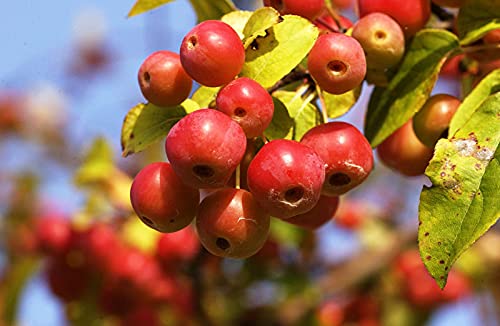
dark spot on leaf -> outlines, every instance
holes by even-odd
[[[439,241],[437,244],[438,244],[439,246],[443,244]]]
[[[129,138],[132,139],[134,139],[135,136],[134,133],[131,133]]]
[[[444,276],[440,276],[440,280],[444,280]]]
[[[429,236],[429,232],[427,232],[423,235],[426,237]]]
[[[445,263],[444,260],[440,260],[439,263],[440,264],[444,264]]]
[[[417,225],[421,226],[422,225],[422,221],[419,221],[419,224]]]
[[[429,254],[426,258],[429,262],[432,258]]]
[[[255,41],[254,39],[250,45],[250,48],[255,51],[257,51],[259,49],[259,45],[257,39],[255,39]]]

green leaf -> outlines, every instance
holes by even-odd
[[[16,260],[7,270],[3,277],[2,281],[3,285],[1,291],[4,296],[2,300],[3,305],[0,308],[0,314],[3,318],[4,325],[16,325],[16,319],[18,315],[18,306],[26,284],[36,271],[37,271],[39,264],[38,260],[34,258],[22,258]]]
[[[84,157],[83,163],[76,172],[75,175],[74,180],[77,185],[81,186],[101,180],[104,178],[108,178],[114,169],[113,158],[113,151],[111,147],[105,139],[100,137],[95,139],[91,147]]]
[[[455,35],[447,31],[441,30],[425,29],[416,34],[397,73],[384,90],[378,88],[375,96],[370,99],[365,125],[365,134],[373,147],[375,147],[410,119],[422,106],[428,98],[435,84],[441,67],[445,59],[450,52],[458,48],[458,40]]]
[[[484,78],[481,81],[464,100],[450,122],[449,133],[451,135],[455,134],[460,127],[465,123],[466,123],[477,108],[486,98],[492,94],[500,91],[500,68],[492,72]]]
[[[284,15],[283,21],[266,30],[265,36],[258,37],[253,41],[251,46],[246,49],[246,60],[241,75],[251,78],[260,83],[263,87],[268,88],[272,86],[296,67],[308,53],[312,47],[318,35],[318,29],[308,20],[298,16],[288,15]]]
[[[250,17],[252,16],[253,12],[249,11],[233,11],[221,17],[221,20],[231,26],[238,34],[241,40],[245,37],[243,31]]]
[[[279,243],[287,245],[293,247],[298,247],[306,235],[306,231],[296,226],[281,220],[277,218],[271,218],[270,230],[270,234],[272,238],[276,239]]]
[[[189,99],[180,105],[173,107],[159,107],[152,104],[139,104],[130,110],[126,116],[122,127],[121,136],[122,155],[125,157],[131,154],[136,153],[145,149],[150,145],[155,142],[166,136],[171,128],[183,117],[189,113],[200,108],[197,103]]]
[[[424,187],[420,197],[419,216],[419,247],[422,258],[428,270],[442,288],[445,286],[448,274],[454,261],[497,221],[500,216],[499,196],[500,192],[500,150],[498,146],[500,142],[500,93],[496,93],[483,102],[466,123],[452,138],[440,140],[435,149],[435,154],[426,171],[432,183],[432,188]]]
[[[458,32],[461,39],[460,43],[466,45],[474,42],[482,37],[487,33],[492,30],[500,28],[500,0],[473,0],[469,1],[466,1],[459,11],[457,25]]]
[[[292,134],[287,136],[286,138],[290,138],[299,141],[308,130],[322,123],[322,116],[316,106],[311,103],[307,99],[305,100],[301,97],[299,92],[277,91],[272,94],[275,97],[283,103],[287,109],[289,115],[293,120],[293,125]]]
[[[209,1],[205,0],[190,0],[190,2],[197,15],[198,21],[199,22],[207,20],[217,20],[226,14],[237,9],[231,0],[213,0]]]
[[[220,87],[212,87],[200,86],[193,94],[191,98],[194,101],[198,104],[200,108],[215,108],[215,101],[217,94],[220,89]]]
[[[293,133],[292,128],[294,124],[293,120],[290,116],[286,107],[279,99],[273,97],[274,107],[274,111],[273,118],[270,124],[264,132],[265,137],[270,140],[286,138],[291,140]]]
[[[162,5],[174,1],[172,0],[137,0],[136,2],[128,14],[128,17],[130,17],[149,11],[158,7]]]
[[[271,7],[266,6],[255,11],[249,19],[245,26],[243,30],[244,37],[244,43],[245,49],[258,37],[264,37],[266,34],[266,30],[270,28],[278,23],[282,20],[279,13]]]
[[[338,118],[348,112],[355,104],[359,98],[362,90],[362,85],[361,85],[350,91],[343,94],[337,95],[322,91],[322,95],[327,115],[330,119]]]

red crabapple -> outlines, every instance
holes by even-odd
[[[438,94],[429,98],[417,114],[413,117],[413,127],[415,134],[423,144],[429,147],[434,147],[438,140],[443,137],[447,138],[447,131],[451,120],[461,103],[459,99],[453,96],[445,94]]]
[[[151,103],[158,106],[174,106],[180,104],[189,96],[192,86],[192,78],[186,73],[181,64],[179,55],[170,51],[157,51],[150,55],[141,65],[138,74],[138,79],[141,91],[146,99]]]
[[[321,14],[325,7],[325,3],[324,0],[306,0],[308,1],[300,0],[263,0],[263,4],[266,6],[270,6],[274,8],[282,14],[289,14],[298,15],[308,19],[313,20]]]
[[[413,130],[412,120],[410,120],[397,130],[381,143],[377,148],[377,152],[379,157],[384,164],[389,167],[396,170],[406,176],[415,176],[423,174],[433,154],[433,149],[426,146],[418,139]]]
[[[371,13],[361,18],[355,25],[352,31],[352,36],[360,43],[364,50],[368,69],[386,69],[391,68],[397,65],[403,57],[405,49],[405,40],[403,32],[399,24],[390,17],[382,13]]]
[[[163,162],[158,162],[147,165],[139,172],[133,181],[130,192],[131,203],[135,211],[141,220],[148,226],[161,232],[175,232],[189,225],[194,218],[196,214],[199,201],[199,190],[190,187],[184,184],[174,171],[170,164]]]
[[[325,164],[318,154],[309,147],[295,141],[282,139],[278,139],[265,144],[250,163],[247,174],[247,180],[249,188],[257,201],[273,216],[285,219],[297,215],[305,213],[313,208],[319,200],[322,185],[325,179]]]
[[[362,183],[369,175],[373,167],[373,156],[372,149],[368,141],[358,129],[349,123],[336,121],[317,126],[309,130],[301,139],[301,143],[310,147],[319,155],[324,162],[326,167],[325,174],[325,181],[322,191],[322,195],[333,196],[337,196],[345,193]]]
[[[366,74],[366,61],[363,49],[357,40],[341,33],[330,33],[319,36],[309,54],[307,63],[310,74],[322,89],[333,94],[341,94],[353,89],[361,84]]]
[[[72,231],[71,221],[63,216],[56,214],[49,215],[49,214],[37,219],[35,223],[35,232],[40,249],[46,254],[51,255],[60,255],[66,253],[71,243]]]
[[[206,249],[216,256],[234,258],[246,258],[258,252],[263,246],[268,236],[270,224],[270,216],[259,205],[251,193],[243,189],[225,188],[216,191],[203,199],[200,205],[200,212],[196,219],[196,229],[201,242]]]
[[[424,27],[430,16],[431,11],[430,0],[409,0],[405,1],[395,0],[357,0],[359,15],[361,17],[374,12],[380,12],[388,15],[398,22],[401,27],[402,28],[406,38],[411,37]]]
[[[274,108],[273,100],[270,94],[257,82],[249,78],[242,77],[234,80],[222,88],[217,95],[216,100],[216,108],[229,116],[241,126],[248,138],[252,138],[260,136],[268,126],[273,118]]]
[[[316,205],[309,211],[305,213],[294,216],[285,220],[285,221],[298,226],[312,230],[316,229],[322,226],[329,221],[331,221],[335,215],[338,207],[339,199],[338,197],[329,197],[322,195]]]
[[[238,35],[231,26],[221,21],[213,20],[207,20],[194,27],[183,39],[180,49],[180,57],[182,65],[188,74],[196,81],[203,85],[212,87],[221,86],[231,81],[235,76],[239,74],[245,61],[245,52],[243,44]]]
[[[185,184],[198,188],[219,188],[226,185],[232,174],[241,161],[245,153],[247,138],[242,128],[227,115],[216,110],[210,109],[202,109],[191,113],[180,120],[170,131],[167,137],[165,145],[166,154],[174,170]]]

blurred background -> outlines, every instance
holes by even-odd
[[[128,110],[143,100],[137,82],[137,71],[143,60],[152,52],[165,49],[177,52],[182,38],[196,23],[196,16],[187,0],[178,0],[145,14],[127,19],[133,1],[110,2],[74,0],[53,4],[37,1],[20,0],[5,3],[0,13],[0,38],[4,44],[0,53],[0,236],[0,325],[50,326],[65,325],[154,325],[158,324],[181,325],[468,325],[498,325],[499,257],[500,242],[497,229],[480,240],[457,264],[455,287],[444,296],[436,291],[436,284],[422,271],[416,248],[418,196],[426,177],[406,178],[377,164],[367,183],[343,198],[335,219],[314,233],[280,222],[273,223],[270,240],[257,256],[244,262],[214,258],[201,249],[192,233],[166,238],[144,227],[130,211],[128,193],[131,179],[147,162],[165,160],[162,144],[127,158],[121,158],[120,139],[121,124]],[[143,307],[132,299],[116,307],[108,304],[128,295],[137,296],[149,288],[115,266],[125,284],[141,288],[132,294],[115,290],[124,286],[106,278],[96,266],[83,268],[77,263],[88,251],[87,245],[77,244],[84,254],[71,256],[72,263],[60,268],[52,250],[39,243],[41,234],[56,232],[55,248],[69,236],[76,242],[109,231],[108,240],[95,236],[98,250],[118,255],[108,241],[134,249],[119,257],[137,273],[142,273],[149,265],[161,270],[161,281],[143,281],[167,285],[168,290],[151,299],[151,305]],[[370,87],[365,85],[361,99],[351,111],[340,119],[362,127]],[[436,91],[458,95],[458,81],[442,78]],[[235,1],[239,8],[253,10],[261,5],[260,1]],[[342,13],[355,21],[355,14],[348,0]]]

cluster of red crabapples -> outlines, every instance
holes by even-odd
[[[350,124],[338,121],[325,123],[310,129],[299,141],[280,139],[268,141],[262,135],[273,119],[274,105],[272,95],[257,82],[247,77],[238,77],[245,63],[245,48],[236,31],[223,21],[209,20],[196,25],[184,38],[180,47],[180,54],[168,51],[159,51],[152,54],[142,63],[138,75],[141,92],[150,103],[167,109],[183,102],[190,94],[193,80],[204,86],[221,88],[216,95],[215,108],[205,108],[190,113],[173,126],[166,139],[165,150],[169,162],[159,162],[148,165],[136,176],[131,189],[131,202],[136,213],[145,224],[161,232],[176,232],[194,221],[200,241],[209,252],[222,257],[243,258],[253,255],[263,246],[268,234],[271,216],[310,229],[315,229],[332,218],[338,206],[338,197],[362,183],[373,169],[373,154],[369,143],[360,131]],[[348,20],[336,21],[325,12],[324,1],[265,0],[263,4],[273,7],[282,14],[296,14],[314,22],[322,31],[309,53],[307,60],[307,71],[311,78],[322,90],[334,94],[342,94],[359,86],[365,80],[384,87],[387,83],[386,72],[398,66],[404,54],[405,40],[422,28],[428,18],[428,1],[412,1],[406,10],[422,9],[423,14],[416,17],[392,13],[377,1],[358,1],[362,17],[353,27],[351,37],[342,33],[340,24],[350,24]],[[384,150],[379,154],[385,163],[407,175],[404,169],[408,163],[399,145],[407,146],[396,133],[396,145],[385,144],[386,152],[392,151],[390,157],[394,162],[384,161]],[[436,128],[432,137],[428,142],[436,142],[444,131]],[[200,201],[201,189],[210,190],[210,194]],[[429,118],[423,116],[421,124],[427,128]],[[264,145],[259,148],[255,140],[264,138]],[[426,166],[431,157],[424,156]],[[428,136],[428,130],[423,130],[424,136]],[[414,168],[415,160],[408,165]]]
[[[145,253],[125,240],[122,232],[123,226],[118,218],[110,223],[106,222],[95,222],[85,227],[77,227],[65,216],[48,211],[35,221],[31,252],[40,253],[47,257],[44,274],[49,288],[54,295],[68,306],[67,313],[71,320],[71,303],[84,302],[92,298],[99,314],[116,319],[121,326],[145,325],[163,325],[160,319],[162,311],[168,309],[178,322],[183,322],[183,318],[190,318],[193,313],[193,293],[191,281],[183,275],[190,263],[199,251],[200,245],[193,229],[189,227],[174,234],[162,234],[157,240],[152,253]]]

